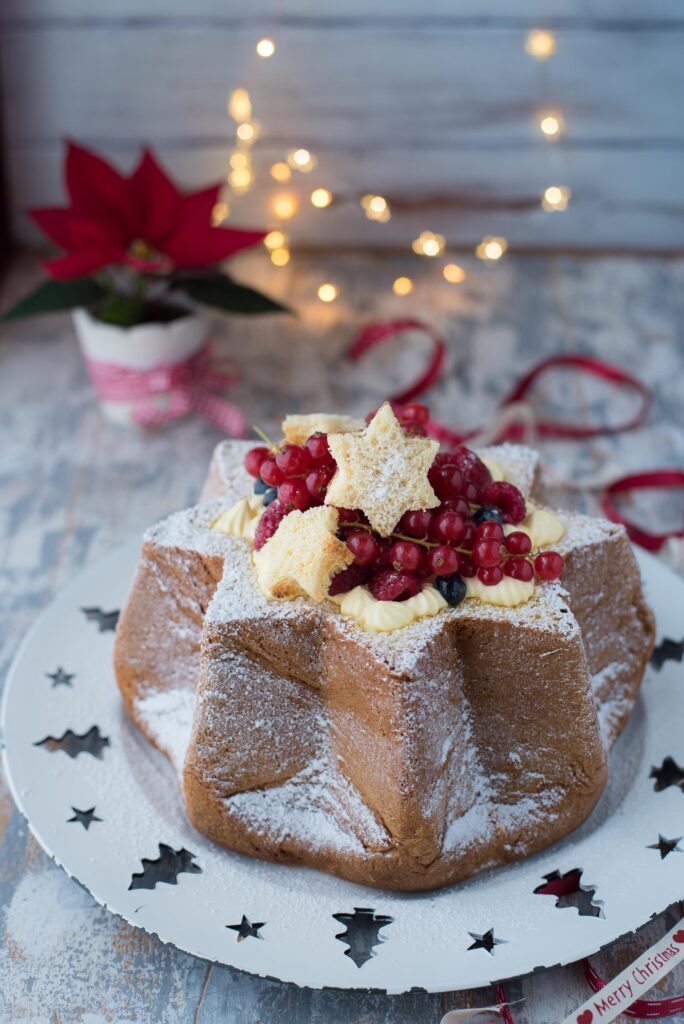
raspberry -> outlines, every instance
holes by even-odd
[[[362,566],[368,566],[376,560],[380,551],[378,542],[374,536],[368,531],[359,529],[360,530],[353,530],[347,535],[346,540],[347,546],[354,555],[355,563]]]
[[[486,466],[476,454],[465,446],[461,446],[452,453],[452,463],[457,466],[463,475],[464,480],[472,484],[478,491],[487,485],[492,481],[491,473]]]
[[[245,467],[248,473],[254,477],[259,478],[261,467],[264,461],[271,456],[270,450],[266,447],[256,447],[247,452],[244,462]]]
[[[481,489],[480,500],[483,505],[496,507],[503,513],[505,522],[516,524],[524,519],[526,512],[525,499],[517,487],[505,481],[490,482]]]
[[[530,582],[534,576],[534,570],[532,565],[527,559],[520,557],[515,557],[505,561],[503,567],[504,574],[514,579],[520,580],[524,582]]]
[[[278,500],[290,511],[295,510],[304,511],[309,508],[311,501],[311,496],[304,481],[300,479],[292,479],[284,481],[278,488]]]
[[[261,516],[256,527],[254,544],[255,550],[259,551],[275,533],[280,523],[289,512],[278,500],[274,500],[268,507]]]
[[[545,551],[537,555],[534,561],[534,566],[537,576],[542,580],[547,581],[551,581],[559,578],[563,570],[564,564],[562,556],[556,552],[552,551]]]
[[[463,476],[460,470],[456,467],[452,465],[445,465],[436,471],[430,470],[429,480],[436,494],[442,500],[459,497],[463,489],[464,483]]]
[[[368,584],[369,591],[377,600],[384,601],[397,600],[402,597],[408,598],[420,592],[422,585],[419,579],[410,573],[400,572],[390,568],[377,571]]]
[[[312,460],[311,455],[307,447],[291,444],[286,446],[276,455],[276,466],[288,477],[302,476],[307,471],[311,465]]]
[[[410,541],[400,541],[394,543],[391,548],[390,555],[392,564],[397,571],[406,570],[410,572],[415,572],[421,569],[424,563],[425,556],[423,548],[419,545]]]
[[[514,555],[527,555],[531,550],[532,544],[529,535],[521,531],[514,531],[507,536],[505,540],[505,545],[508,552]]]
[[[337,573],[332,580],[328,592],[331,596],[348,592],[358,586],[365,584],[370,578],[372,571],[369,567],[354,564]]]
[[[496,566],[483,566],[478,569],[477,574],[480,581],[482,583],[486,586],[494,586],[501,582],[503,578],[503,573],[501,567],[494,565]]]

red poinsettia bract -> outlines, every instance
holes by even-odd
[[[218,197],[220,185],[189,193],[180,192],[162,168],[150,150],[145,149],[138,165],[128,178],[98,155],[73,143],[68,143],[66,163],[66,185],[71,205],[67,208],[41,208],[28,211],[36,223],[66,254],[47,263],[46,268],[55,279],[66,280],[82,277],[110,264],[127,264],[148,273],[168,273],[177,268],[191,269],[210,266],[263,239],[265,232],[229,229],[212,225],[212,211]]]

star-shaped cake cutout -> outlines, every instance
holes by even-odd
[[[95,815],[95,808],[94,806],[86,810],[80,810],[72,806],[72,811],[74,812],[74,816],[66,820],[69,823],[80,823],[86,831],[89,830],[90,825],[94,822],[100,822],[103,820]]]
[[[46,677],[52,680],[52,686],[56,687],[60,685],[72,686],[72,681],[75,677],[75,673],[67,673],[60,665],[54,673],[46,673]]]
[[[332,433],[328,435],[329,448],[337,464],[337,471],[327,490],[325,503],[341,508],[362,509],[374,529],[383,537],[389,536],[406,511],[433,508],[440,504],[427,476],[439,447],[438,442],[427,438],[406,436],[389,403],[384,403],[364,431],[349,433]]]
[[[264,938],[259,934],[259,930],[265,926],[266,922],[261,922],[251,923],[247,917],[243,915],[240,924],[228,925],[226,927],[237,932],[237,941],[240,942],[249,937],[260,939]]]
[[[354,556],[345,543],[337,538],[338,516],[336,509],[321,506],[302,512],[295,510],[282,520],[275,533],[260,550],[255,552],[254,561],[260,590],[268,597],[290,599],[300,596],[308,596],[319,602],[325,599],[333,575],[350,565]]]
[[[684,852],[680,850],[678,845],[681,841],[682,837],[672,839],[668,839],[660,834],[659,835],[658,842],[647,847],[649,849],[658,850],[660,853],[661,860],[665,859],[671,852]]]
[[[499,944],[503,944],[506,940],[497,939],[494,935],[493,928],[481,935],[475,933],[469,932],[470,937],[475,940],[468,948],[468,950],[483,949],[494,956],[494,947]]]

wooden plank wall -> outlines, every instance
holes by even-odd
[[[684,148],[684,7],[679,0],[390,0],[330,2],[322,0],[96,0],[5,0],[1,17],[4,117],[15,231],[22,240],[34,239],[20,210],[28,205],[60,200],[61,140],[67,135],[98,147],[125,166],[131,166],[141,142],[150,142],[187,186],[225,176],[235,128],[226,111],[226,97],[235,86],[248,86],[264,133],[253,151],[256,187],[232,203],[231,221],[274,225],[272,202],[280,189],[268,176],[268,166],[292,147],[305,146],[318,156],[318,169],[286,187],[300,199],[300,211],[288,226],[294,242],[334,248],[341,246],[403,247],[424,228],[442,232],[453,246],[471,246],[486,234],[502,234],[519,247],[681,250],[684,240],[684,209],[680,165]],[[527,31],[540,25],[554,30],[559,48],[552,60],[540,64],[523,51]],[[358,204],[359,195],[378,191],[394,202],[394,215],[387,225],[368,222]],[[566,213],[544,213],[539,206],[540,193],[549,184],[569,185],[574,195]],[[537,126],[542,110],[561,110],[567,130],[558,143],[545,142]],[[313,210],[306,197],[317,184],[332,189],[338,200],[330,210]],[[266,33],[276,39],[277,53],[268,61],[256,57],[254,43]]]

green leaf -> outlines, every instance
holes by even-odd
[[[0,316],[0,322],[6,322],[38,315],[62,311],[84,306],[88,307],[99,301],[107,293],[93,278],[80,278],[69,281],[48,280],[22,299]]]
[[[291,312],[287,307],[253,289],[235,282],[227,275],[218,273],[204,276],[178,276],[173,279],[173,287],[183,291],[195,302],[231,313],[250,314],[260,314],[280,312]]]

